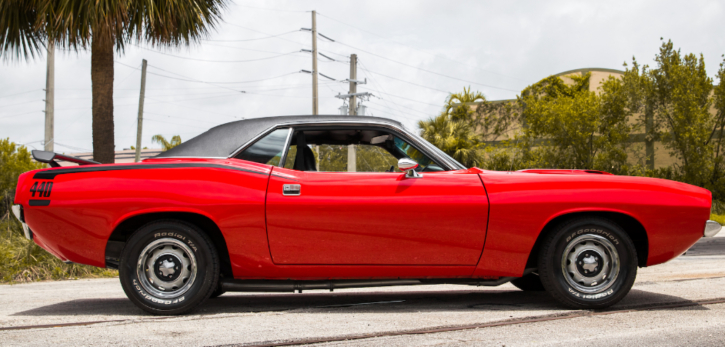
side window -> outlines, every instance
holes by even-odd
[[[285,146],[289,129],[278,129],[269,134],[256,142],[241,153],[237,155],[237,159],[246,160],[259,163],[277,166],[280,162],[281,156]]]
[[[444,171],[433,161],[406,142],[386,131],[381,129],[313,129],[296,131],[293,137],[289,147],[284,168],[305,171],[336,172],[398,172],[398,159],[408,157],[416,160],[419,164],[418,171]],[[298,154],[299,150],[298,146],[304,146],[302,153]]]
[[[397,172],[397,160],[391,153],[380,147],[366,144],[346,145],[340,145],[322,144],[320,145],[308,145],[312,152],[315,159],[315,167],[316,171],[325,172]],[[292,145],[289,149],[285,168],[293,169],[297,150],[296,145]],[[351,154],[354,156],[354,163],[349,159]]]

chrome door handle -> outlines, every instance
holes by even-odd
[[[286,196],[297,196],[301,195],[301,185],[299,184],[284,184],[283,187],[283,195]]]

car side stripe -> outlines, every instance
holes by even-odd
[[[35,179],[53,179],[59,175],[66,174],[110,171],[131,170],[154,169],[183,168],[215,168],[239,171],[259,174],[264,175],[268,175],[268,173],[231,166],[216,164],[194,163],[175,163],[171,164],[150,164],[130,165],[93,167],[83,166],[76,167],[42,171],[35,173],[33,177]]]

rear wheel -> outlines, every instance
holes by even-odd
[[[603,308],[616,304],[629,292],[635,280],[637,269],[637,256],[633,243],[627,234],[617,225],[609,220],[597,218],[580,218],[561,224],[544,242],[539,255],[539,274],[544,288],[558,301],[567,307],[580,309]]]
[[[184,222],[168,220],[150,223],[142,227],[131,236],[122,254],[119,270],[119,275],[122,286],[129,299],[140,308],[150,313],[171,315],[185,313],[194,309],[208,298],[216,288],[219,275],[219,261],[217,253],[208,237],[196,226]]]

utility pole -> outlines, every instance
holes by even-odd
[[[349,115],[357,115],[356,105],[357,97],[354,95],[357,91],[357,54],[351,54],[350,59],[350,73],[349,92],[352,96],[350,97],[349,108]]]
[[[353,116],[357,114],[356,105],[357,96],[355,95],[357,91],[357,54],[351,54],[350,61],[349,94],[351,94],[349,104],[349,115]],[[356,172],[356,149],[354,144],[348,145],[348,172]]]
[[[142,143],[142,135],[143,113],[143,109],[145,94],[146,75],[147,65],[147,60],[143,59],[142,62],[142,66],[141,85],[139,103],[138,115],[137,126],[137,135],[135,153],[135,162],[140,162],[140,154]]]
[[[45,123],[44,146],[44,150],[54,152],[54,44],[52,40],[49,40],[47,48],[47,65],[46,86],[45,90],[46,94],[45,99]]]
[[[312,111],[313,115],[318,115],[318,74],[317,59],[318,55],[317,42],[316,12],[317,11],[312,11],[312,71],[312,77],[313,87],[312,85],[313,100]]]

